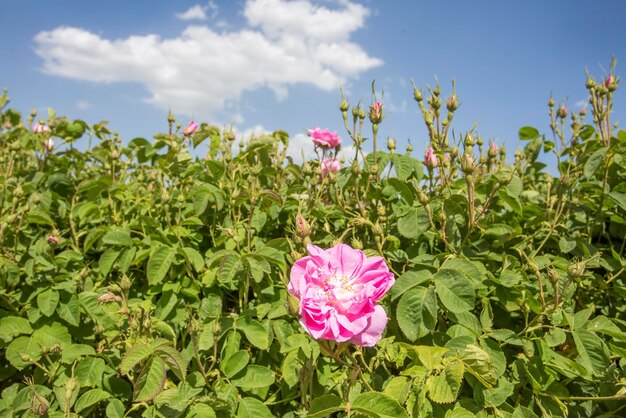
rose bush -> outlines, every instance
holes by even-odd
[[[428,133],[418,149],[432,149],[430,160],[391,139],[376,141],[387,132],[382,95],[374,92],[369,111],[341,97],[341,117],[354,154],[331,175],[321,175],[325,158],[335,158],[339,137],[331,136],[317,146],[318,158],[297,165],[287,154],[289,136],[281,130],[240,142],[234,132],[199,122],[188,135],[171,114],[162,133],[125,142],[103,122],[92,125],[53,114],[35,126],[36,114],[23,117],[0,97],[0,417],[299,417],[501,417],[506,418],[623,416],[626,409],[626,222],[626,132],[615,129],[614,98],[621,82],[612,68],[600,82],[588,75],[589,111],[568,109],[549,99],[548,133],[527,125],[519,130],[520,149],[508,159],[504,146],[487,145],[475,128],[450,134],[460,100],[453,91],[444,99],[440,86],[412,92]]]

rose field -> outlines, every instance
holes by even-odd
[[[587,74],[588,105],[578,113],[547,94],[546,120],[519,130],[518,151],[484,139],[473,127],[453,127],[455,114],[464,110],[453,88],[414,84],[412,95],[427,136],[405,149],[387,134],[384,96],[374,83],[366,101],[338,94],[338,132],[311,126],[308,132],[318,156],[299,165],[286,152],[290,136],[281,130],[243,140],[229,129],[170,116],[153,138],[121,139],[105,121],[92,126],[53,113],[23,115],[11,108],[6,91],[0,103],[0,416],[93,417],[488,417],[626,417],[626,131],[619,131],[612,105],[620,84],[613,67],[600,77]],[[339,157],[341,147],[350,147],[349,157]]]

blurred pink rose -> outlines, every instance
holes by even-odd
[[[45,141],[44,146],[48,151],[52,151],[54,147],[54,142],[52,138],[49,138]]]
[[[39,123],[34,124],[32,130],[36,133],[42,134],[50,131],[50,128],[40,121]]]
[[[323,148],[334,148],[338,147],[341,143],[341,138],[337,134],[326,129],[315,128],[307,130],[308,134],[312,139],[315,144]]]
[[[306,246],[309,254],[295,262],[290,273],[289,293],[299,300],[300,324],[313,338],[347,342],[362,346],[374,346],[380,339],[388,320],[385,310],[377,303],[395,283],[394,276],[389,270],[382,257],[367,257],[362,250],[356,250],[345,244],[339,244],[325,251],[314,245]]]
[[[329,172],[335,173],[338,172],[341,168],[341,163],[338,159],[334,159],[324,158],[322,161],[321,167],[322,173],[322,177],[323,177],[327,176]]]
[[[425,165],[429,168],[434,168],[438,166],[438,159],[434,152],[434,149],[431,147],[429,147],[426,153],[424,161]]]
[[[188,125],[183,131],[183,135],[188,136],[192,134],[198,129],[198,125],[192,120]]]

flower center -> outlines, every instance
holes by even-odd
[[[350,278],[346,276],[334,276],[324,282],[324,289],[327,293],[335,289],[339,288],[345,291],[351,291],[353,288],[350,282]]]

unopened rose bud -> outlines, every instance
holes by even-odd
[[[296,228],[296,234],[301,238],[309,237],[311,234],[311,229],[310,225],[306,219],[299,213],[298,213],[295,220]]]
[[[491,160],[492,159],[496,157],[498,152],[498,148],[495,142],[494,141],[490,141],[488,152],[488,156]]]
[[[589,89],[595,88],[597,84],[593,78],[593,77],[588,76],[586,80],[586,88]]]
[[[347,112],[349,108],[349,104],[347,100],[344,98],[343,97],[340,103],[339,108],[342,112]]]
[[[447,104],[447,108],[449,112],[454,112],[458,107],[458,101],[457,96],[453,94],[453,95],[448,98]]]
[[[383,116],[382,110],[383,112],[383,105],[380,101],[376,101],[373,105],[370,106],[369,118],[371,123],[375,125],[379,124],[382,120]]]
[[[168,113],[168,117],[167,119],[170,124],[173,124],[175,122],[175,118],[171,111]]]
[[[119,157],[118,151],[115,149],[113,149],[111,153],[111,155],[112,159],[113,159],[117,160]]]
[[[473,136],[469,132],[465,135],[464,142],[464,146],[467,148],[472,147],[475,143]]]
[[[568,114],[568,112],[564,104],[559,108],[557,115],[562,119],[566,118]]]
[[[421,102],[423,99],[423,95],[421,91],[416,87],[414,87],[413,90],[414,98],[417,102]]]
[[[473,157],[469,154],[468,155],[467,153],[463,155],[461,165],[462,170],[465,174],[469,174],[473,173],[474,169],[474,161]]]
[[[122,277],[120,284],[121,289],[122,289],[125,291],[129,290],[132,286],[132,283],[128,276],[125,273]]]
[[[192,120],[188,125],[183,131],[183,135],[188,136],[192,134],[198,129],[198,125]]]
[[[40,134],[44,134],[50,131],[50,127],[46,126],[44,121],[40,121],[34,125],[33,126],[32,131],[35,133]]]
[[[438,159],[434,152],[434,149],[431,147],[429,147],[425,155],[424,162],[427,167],[428,168],[432,170],[438,166]]]
[[[587,110],[585,105],[584,108],[583,106],[579,112],[580,116],[582,117],[586,116]]]
[[[583,262],[576,262],[578,263],[573,263],[569,265],[567,272],[569,277],[572,278],[578,278],[582,276],[584,272],[585,268],[585,263]]]
[[[553,107],[555,106],[555,102],[554,98],[550,97],[549,102],[548,100],[548,105],[549,107]]]
[[[52,235],[48,235],[47,240],[50,245],[56,245],[58,244],[60,240],[59,240],[58,236],[51,234]]]
[[[412,152],[413,148],[411,144],[409,144],[411,143],[407,144],[406,148],[406,152],[410,154]]]
[[[109,303],[117,301],[120,298],[111,292],[106,292],[98,298],[98,303]]]
[[[387,143],[387,147],[389,151],[393,153],[393,152],[396,148],[396,140],[393,138],[388,138]]]

